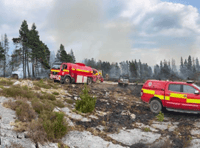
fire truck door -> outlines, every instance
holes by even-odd
[[[181,93],[181,85],[179,84],[172,84],[174,83],[170,84],[169,84],[167,89],[166,87],[165,96],[165,104],[167,108],[170,108],[181,109],[182,103],[184,103],[185,102],[187,97],[186,94],[185,95],[182,91]]]
[[[62,71],[63,71],[63,75],[69,74],[69,70],[67,64],[63,64]]]
[[[200,96],[199,94],[195,94],[195,91],[197,91],[194,87],[187,85],[183,85],[183,93],[186,93],[187,95],[186,103],[185,101],[182,105],[182,109],[191,110],[200,110]]]

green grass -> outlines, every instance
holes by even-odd
[[[143,127],[143,131],[147,132],[151,131],[149,127],[145,127],[144,129]]]
[[[1,88],[3,89],[0,93],[5,96],[8,97],[12,97],[14,98],[18,96],[29,99],[31,99],[35,97],[35,93],[27,89],[29,88],[26,86],[21,87],[17,86],[12,86],[9,88]]]
[[[38,87],[48,89],[52,88],[57,89],[58,88],[58,84],[53,83],[51,80],[46,80],[40,79],[39,81],[35,82],[33,82],[34,85]]]
[[[13,83],[10,79],[8,80],[0,79],[0,85],[13,85]]]

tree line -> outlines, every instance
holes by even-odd
[[[5,35],[1,37],[0,48],[0,68],[3,68],[3,76],[10,75],[12,71],[17,70],[17,67],[18,69],[21,64],[22,66],[23,74],[23,78],[37,77],[35,75],[40,73],[39,72],[49,71],[51,65],[55,60],[61,62],[75,62],[75,57],[73,53],[73,49],[68,55],[64,47],[61,43],[60,47],[61,48],[57,50],[56,58],[53,56],[51,60],[50,57],[51,53],[47,45],[42,41],[40,39],[39,33],[36,29],[36,27],[35,23],[33,23],[31,28],[29,31],[28,25],[26,20],[24,20],[21,25],[19,31],[19,36],[15,38],[11,38],[15,46],[15,48],[11,56],[8,55],[9,48],[9,44],[8,39],[6,33]]]
[[[7,35],[5,34],[1,36],[0,47],[0,67],[2,70],[0,75],[4,77],[9,74],[21,65],[22,65],[23,74],[24,78],[28,77],[35,77],[40,72],[44,71],[48,71],[54,62],[60,62],[58,63],[67,62],[75,63],[76,59],[72,49],[69,53],[67,53],[63,44],[61,44],[55,56],[53,51],[52,53],[48,47],[40,38],[39,33],[36,29],[35,23],[33,23],[29,31],[28,25],[26,20],[24,20],[21,25],[19,29],[19,36],[11,39],[15,46],[12,55],[8,55],[9,47],[9,43]],[[200,71],[200,67],[198,58],[194,59],[189,55],[187,59],[183,59],[181,56],[180,65],[176,66],[174,58],[170,61],[164,60],[152,67],[146,63],[142,63],[139,59],[139,61],[134,60],[130,61],[114,62],[111,63],[107,61],[95,60],[94,58],[90,59],[84,59],[84,63],[88,66],[103,71],[104,78],[107,73],[110,77],[115,78],[119,77],[121,75],[127,75],[131,78],[140,79],[147,79],[151,78],[156,79],[168,79],[172,78],[177,79],[192,79],[199,76]]]
[[[111,63],[106,61],[100,61],[102,60],[97,61],[93,58],[91,59],[85,59],[84,62],[87,66],[90,66],[96,69],[104,71],[103,72],[103,73],[104,78],[107,73],[111,78],[117,78],[121,75],[127,75],[131,78],[138,78],[142,79],[147,78],[152,78],[153,74],[152,69],[147,63],[141,63],[140,59],[137,63],[136,59],[135,61],[123,61],[119,63],[115,62]]]

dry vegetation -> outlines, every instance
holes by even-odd
[[[68,126],[64,118],[64,114],[60,112],[52,112],[56,105],[61,108],[65,106],[63,101],[56,99],[56,96],[60,93],[54,92],[51,94],[44,92],[39,93],[34,90],[41,90],[41,88],[50,89],[50,88],[57,89],[59,85],[48,80],[42,80],[33,82],[34,87],[31,89],[26,86],[19,87],[21,86],[12,86],[13,82],[10,78],[9,80],[4,79],[0,80],[0,84],[1,88],[0,95],[14,98],[14,100],[9,100],[3,103],[3,106],[9,108],[16,111],[17,120],[12,124],[16,127],[14,129],[18,132],[28,131],[28,135],[35,143],[39,143],[43,144],[48,141],[54,142],[58,142],[58,140],[64,136],[68,131]],[[59,147],[66,147],[61,142]],[[9,88],[1,86],[10,85]]]

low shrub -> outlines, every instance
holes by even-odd
[[[70,148],[62,142],[58,142],[58,148]]]
[[[53,101],[45,99],[40,101],[43,103],[44,110],[49,111],[53,111],[53,110],[55,106],[53,103]]]
[[[54,141],[53,140],[62,138],[67,132],[68,128],[66,120],[64,118],[64,113],[55,112],[43,111],[40,115],[39,117],[43,120],[43,125],[45,132],[46,130],[48,140],[50,141]]]
[[[66,102],[70,104],[72,104],[76,102],[77,101],[66,99]]]
[[[55,96],[51,94],[46,93],[44,94],[39,96],[40,99],[44,100],[45,99],[52,100],[52,101],[56,100],[56,97]]]
[[[91,112],[95,109],[96,99],[96,98],[91,97],[88,93],[89,90],[88,89],[86,85],[85,85],[81,95],[80,96],[81,100],[77,100],[76,103],[75,107],[76,109],[77,110],[83,113],[86,113]]]
[[[13,85],[13,82],[10,80],[1,79],[0,81],[0,85]]]
[[[32,121],[30,120],[35,119],[36,115],[35,111],[30,107],[28,103],[20,101],[19,102],[20,105],[18,106],[17,104],[16,111],[16,115],[17,115],[19,120],[23,122],[26,121]],[[18,102],[17,100],[16,102]]]
[[[56,106],[60,107],[61,108],[65,107],[64,103],[60,100],[54,100],[52,103]]]
[[[52,87],[50,85],[43,83],[43,82],[42,78],[39,82],[34,82],[34,85],[41,88],[50,89]]]
[[[32,120],[28,125],[27,132],[28,130],[28,135],[32,140],[34,143],[38,143],[38,142],[42,144],[43,144],[47,141],[48,141],[46,132],[45,132],[42,122],[43,122],[42,119],[37,119],[39,120]]]
[[[60,94],[58,92],[54,92],[51,94],[58,95]]]
[[[31,108],[29,104],[25,102],[20,100],[14,101],[8,100],[10,101],[4,102],[3,106],[4,105],[6,107],[12,108],[11,109],[16,111],[16,114],[19,120],[23,122],[28,121],[30,121],[36,117],[36,115],[35,111]]]
[[[30,99],[35,97],[34,92],[30,91],[27,86],[20,87],[18,86],[12,86],[9,88],[3,88],[3,91],[2,89],[1,94],[7,97],[11,97],[16,98],[14,97],[19,96],[25,98]]]
[[[17,143],[11,142],[9,146],[7,145],[6,144],[5,148],[24,148],[21,144]]]
[[[22,122],[17,119],[16,121],[15,119],[15,123],[11,124],[14,126],[14,130],[17,132],[23,132],[27,130],[28,124],[27,122]]]
[[[159,113],[156,117],[158,121],[162,122],[164,119],[164,113],[160,112]]]
[[[37,112],[39,115],[40,113],[44,108],[43,102],[42,104],[38,98],[34,98],[36,99],[32,100],[32,106],[36,113]]]

